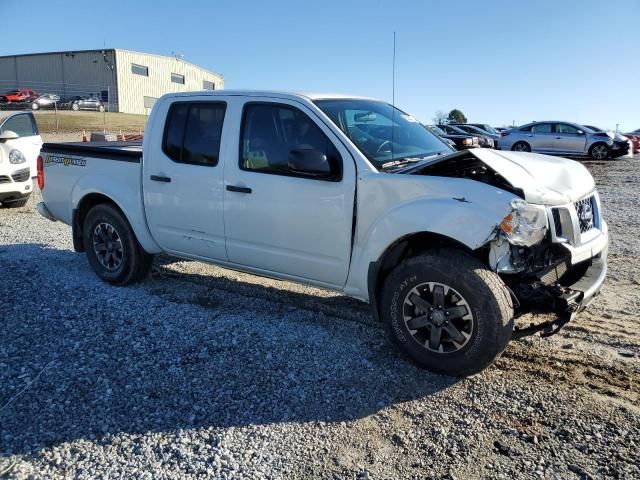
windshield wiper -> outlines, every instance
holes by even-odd
[[[400,167],[406,165],[410,163],[414,163],[419,162],[434,156],[440,155],[444,152],[433,152],[435,153],[421,154],[417,156],[405,157],[392,161],[384,163],[380,167],[381,170],[386,170],[390,168],[396,167]]]

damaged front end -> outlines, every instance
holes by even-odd
[[[530,242],[521,242],[520,237],[512,238],[512,222],[507,218],[496,231],[495,238],[488,243],[488,257],[491,268],[498,273],[511,291],[514,298],[516,317],[529,313],[538,314],[553,314],[555,318],[538,324],[532,323],[525,328],[517,327],[514,332],[514,339],[540,332],[544,336],[555,334],[589,304],[601,289],[606,273],[606,263],[608,236],[606,225],[600,217],[590,220],[588,224],[580,221],[580,206],[585,200],[572,204],[559,207],[536,207],[544,214],[525,226],[531,229],[529,238],[534,239],[532,232],[541,237]],[[588,201],[599,204],[595,192]],[[509,217],[514,217],[518,213],[512,213]],[[546,223],[542,229],[542,218]],[[562,209],[563,215],[557,212]]]
[[[414,170],[414,174],[470,179],[491,185],[514,194],[519,198],[511,201],[511,211],[496,228],[486,243],[478,252],[500,276],[512,294],[516,318],[529,313],[554,315],[551,320],[514,329],[514,339],[539,332],[544,336],[555,334],[578,313],[583,310],[600,291],[605,278],[608,235],[607,227],[601,215],[600,201],[591,177],[579,167],[571,175],[556,171],[556,176],[564,182],[548,189],[540,178],[518,176],[519,170],[511,163],[501,168],[498,160],[487,162],[467,150]],[[531,204],[524,199],[534,199]],[[572,168],[565,165],[557,168]]]

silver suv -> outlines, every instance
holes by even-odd
[[[508,150],[582,156],[586,155],[599,160],[609,157],[614,151],[616,146],[613,137],[605,132],[596,132],[584,126],[575,123],[556,121],[544,121],[531,123],[502,132],[499,144],[499,150]]]

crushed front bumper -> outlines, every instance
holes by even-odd
[[[551,305],[551,313],[556,315],[556,319],[537,324],[532,324],[526,328],[514,328],[513,338],[515,339],[541,332],[541,336],[549,336],[558,332],[561,328],[574,319],[577,314],[584,310],[599,293],[603,286],[607,271],[607,248],[605,247],[597,256],[592,258],[588,267],[583,275],[576,281],[569,285],[554,284],[547,287],[547,293],[551,295],[554,300]]]

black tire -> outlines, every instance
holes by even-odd
[[[29,197],[28,197],[17,200],[10,201],[4,202],[2,203],[2,207],[7,208],[19,208],[24,207],[28,203]]]
[[[531,152],[531,148],[529,144],[527,142],[523,141],[518,141],[513,145],[511,149],[512,151]]]
[[[502,281],[497,275],[469,254],[460,250],[448,249],[438,249],[406,260],[393,269],[385,280],[380,303],[381,318],[388,334],[404,353],[421,367],[434,372],[457,376],[466,376],[479,372],[494,362],[506,347],[512,337],[514,312],[509,293]],[[406,312],[417,308],[415,293],[425,291],[427,296],[431,287],[434,292],[437,284],[445,285],[450,288],[444,296],[445,300],[438,314],[441,348],[446,344],[450,351],[438,351],[429,348],[428,343],[436,321],[424,320],[431,324],[410,331],[409,321],[431,318],[431,311],[418,312],[407,322]],[[462,306],[468,313],[461,318],[453,321],[454,307],[459,307],[462,302],[470,308]],[[466,339],[458,345],[453,340],[461,332]],[[449,335],[449,329],[453,326],[457,335]],[[424,286],[429,282],[437,282],[433,285]]]
[[[146,277],[151,267],[153,256],[147,253],[138,242],[132,229],[125,217],[118,209],[109,204],[101,204],[92,208],[88,213],[85,219],[82,232],[84,247],[90,266],[101,279],[113,285],[124,285],[136,282]],[[103,237],[110,227],[108,238]],[[106,247],[108,243],[111,247],[109,252]]]
[[[609,148],[604,142],[599,142],[592,145],[589,150],[589,155],[592,159],[597,160],[604,160],[610,157],[611,152]]]

